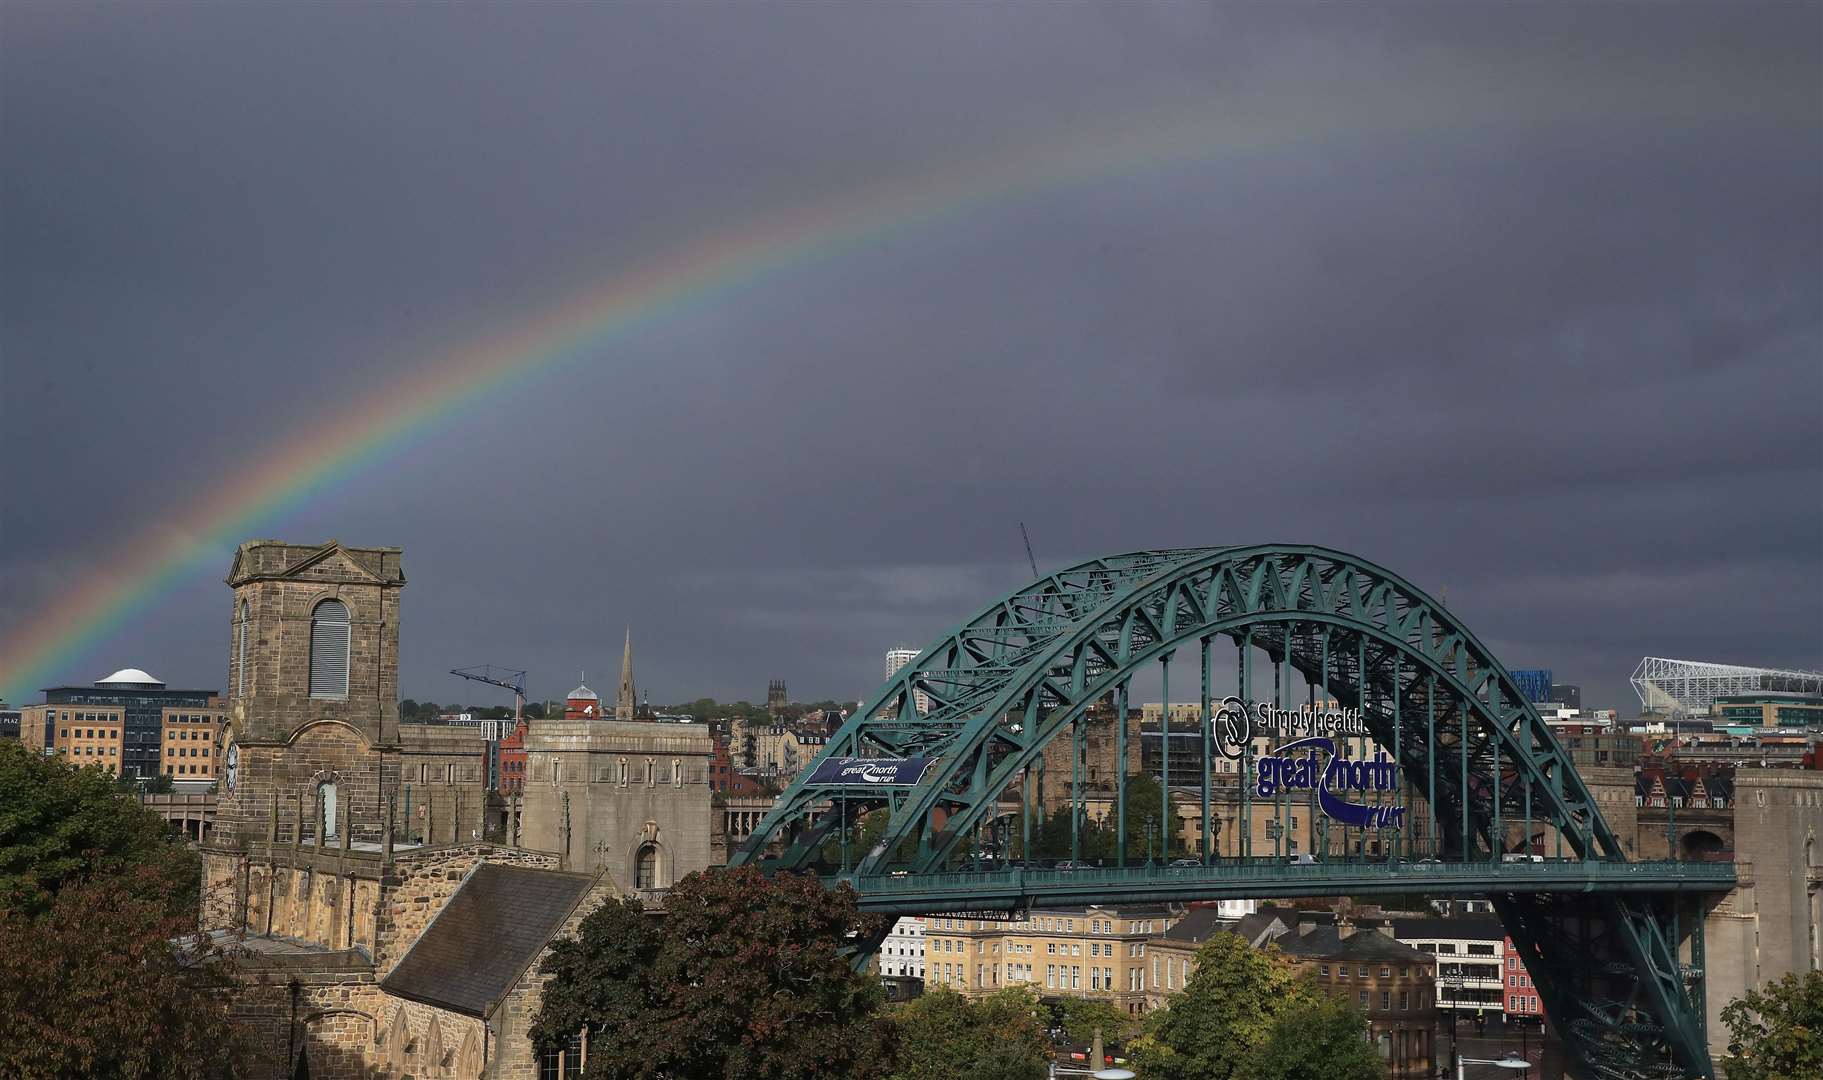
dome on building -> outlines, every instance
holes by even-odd
[[[572,690],[567,696],[567,700],[583,700],[596,701],[600,700],[598,695],[584,684]]]
[[[164,687],[164,682],[137,668],[120,669],[97,683],[98,686],[126,685],[144,687]]]

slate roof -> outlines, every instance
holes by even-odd
[[[1434,959],[1432,955],[1402,943],[1373,929],[1358,929],[1344,939],[1335,925],[1313,927],[1304,933],[1293,932],[1275,939],[1274,943],[1284,952],[1292,956],[1353,961],[1385,961],[1406,964],[1419,963],[1428,964]]]
[[[484,1020],[537,957],[597,880],[596,876],[483,863],[474,870],[381,984],[389,994]]]

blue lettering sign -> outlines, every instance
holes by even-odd
[[[1399,765],[1380,750],[1372,760],[1350,760],[1343,757],[1335,739],[1309,736],[1280,746],[1258,760],[1255,790],[1260,799],[1271,800],[1281,792],[1315,790],[1319,806],[1328,817],[1349,826],[1371,829],[1402,828],[1405,807],[1362,805],[1345,801],[1338,792],[1397,791],[1399,787]]]

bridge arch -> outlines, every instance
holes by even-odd
[[[1283,699],[1293,674],[1355,714],[1361,738],[1388,752],[1403,772],[1400,803],[1408,808],[1417,789],[1448,863],[1492,867],[1481,879],[1513,888],[1489,892],[1556,1015],[1570,1016],[1571,1052],[1594,1076],[1644,1076],[1664,1066],[1703,1076],[1712,1074],[1677,947],[1676,903],[1604,870],[1626,895],[1594,895],[1593,870],[1579,871],[1578,896],[1550,892],[1553,866],[1530,872],[1532,824],[1549,827],[1569,860],[1625,872],[1626,855],[1563,747],[1492,652],[1444,606],[1392,572],[1346,553],[1315,546],[1253,545],[1137,552],[1094,559],[1048,574],[984,607],[893,675],[854,713],[787,790],[731,862],[834,873],[868,896],[903,890],[906,878],[953,878],[979,827],[1000,813],[1001,795],[1014,788],[1029,806],[1032,769],[1056,738],[1074,739],[1079,761],[1083,716],[1098,701],[1117,700],[1123,759],[1133,679],[1158,665],[1164,682],[1180,652],[1194,655],[1203,769],[1208,780],[1215,718],[1210,656],[1223,640],[1235,645],[1236,694],[1252,719],[1298,703]],[[866,852],[847,850],[852,822],[883,807],[891,811],[885,830]],[[1121,896],[1118,870],[1067,894],[1087,898]],[[1030,901],[1034,878],[1016,870],[1005,882],[1009,904]],[[1250,873],[1245,851],[1219,868],[1231,894]],[[1256,654],[1276,675],[1269,704],[1251,680]],[[1204,866],[1211,869],[1209,791],[1202,785]],[[1256,782],[1251,739],[1244,739],[1241,792]],[[1526,873],[1494,874],[1515,850],[1525,855]],[[843,837],[840,865],[828,865],[823,848],[834,833]],[[1401,889],[1424,891],[1424,878],[1389,874]],[[1345,744],[1331,740],[1331,760],[1347,758]],[[1524,842],[1511,839],[1522,812]],[[1257,895],[1275,895],[1263,875]]]

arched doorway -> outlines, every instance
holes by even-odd
[[[1714,833],[1704,830],[1697,830],[1685,834],[1681,839],[1683,857],[1687,859],[1699,860],[1715,856],[1725,850],[1725,845],[1721,838]]]

